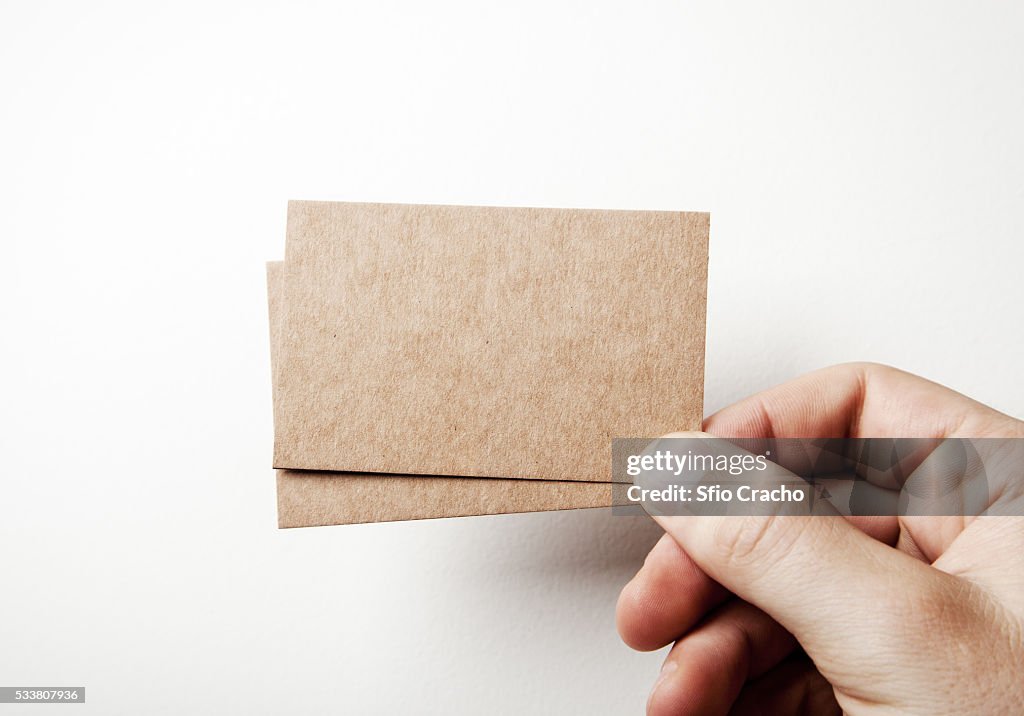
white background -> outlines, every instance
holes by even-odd
[[[706,410],[825,364],[856,359],[885,361],[938,380],[1013,414],[1024,414],[1021,317],[1024,204],[1024,5],[1010,2],[603,3],[591,2],[437,3],[4,3],[0,8],[0,340],[2,483],[0,494],[0,685],[86,685],[89,702],[75,713],[637,713],[662,657],[635,654],[619,642],[612,622],[616,596],[658,534],[651,524],[598,511],[283,531],[276,530],[264,261],[281,258],[288,198],[712,211]]]

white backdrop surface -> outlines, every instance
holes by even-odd
[[[649,522],[596,511],[284,531],[275,529],[268,349],[263,261],[281,258],[288,198],[712,211],[706,411],[825,364],[857,359],[887,362],[928,376],[1018,416],[1024,414],[1022,307],[1024,303],[1024,5],[1000,2],[708,3],[22,2],[0,5],[0,381],[0,481],[0,685],[85,685],[89,699],[75,713],[250,713],[637,713],[662,659],[629,651],[614,634],[614,600],[659,533]],[[1,713],[63,713],[64,706],[0,706]]]

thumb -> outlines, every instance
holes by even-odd
[[[869,647],[876,637],[887,642],[895,629],[902,631],[906,626],[907,608],[919,599],[908,599],[908,595],[939,595],[946,592],[942,573],[862,533],[841,516],[758,515],[754,516],[658,516],[654,518],[702,570],[730,591],[766,612],[795,636],[809,653],[819,650],[824,656],[850,649],[849,637]]]
[[[754,515],[651,515],[702,570],[729,590],[769,614],[795,636],[812,658],[837,665],[853,665],[851,659],[871,659],[892,641],[892,633],[905,632],[917,604],[941,605],[949,594],[951,577],[865,534],[832,510],[827,515],[787,514],[785,505]]]

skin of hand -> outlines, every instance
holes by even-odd
[[[620,596],[616,618],[622,639],[636,650],[656,650],[674,642],[648,701],[648,714],[973,714],[1024,713],[1024,517],[754,517],[670,516],[655,518],[666,532]],[[889,367],[872,364],[847,364],[818,371],[730,406],[704,421],[705,432],[725,437],[1024,437],[1024,424],[940,385]]]

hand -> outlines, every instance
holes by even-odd
[[[634,579],[622,590],[617,611],[619,631],[627,645],[651,651],[675,641],[649,699],[648,714],[740,714],[1024,713],[1024,517],[682,517],[655,517],[666,532]],[[705,421],[705,431],[725,437],[1024,437],[1024,424],[943,387],[892,368],[853,363],[816,372],[733,405]]]

